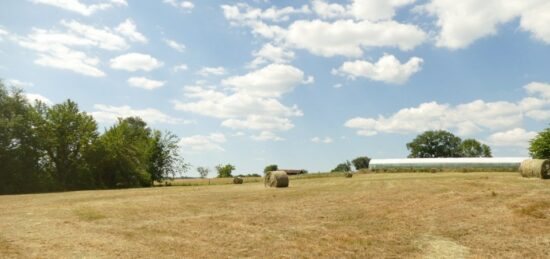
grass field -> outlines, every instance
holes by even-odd
[[[390,174],[359,174],[352,178],[336,177],[293,179],[287,189],[267,189],[259,182],[240,185],[178,186],[155,188],[57,193],[30,195],[0,196],[0,257],[81,258],[114,257],[277,257],[297,258],[328,257],[378,257],[453,258],[484,257],[550,258],[550,181],[522,178],[516,173],[460,173],[414,174],[394,173]]]

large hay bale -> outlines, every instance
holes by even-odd
[[[529,160],[524,160],[521,164],[519,169],[520,173],[523,177],[529,177],[529,178],[533,177],[545,179],[550,178],[550,160],[538,159],[527,159]]]
[[[264,183],[265,186],[281,188],[284,187],[288,187],[289,183],[289,179],[287,174],[283,171],[272,171],[265,174]]]
[[[242,184],[244,180],[242,178],[238,177],[234,177],[233,179],[233,183],[236,184]]]

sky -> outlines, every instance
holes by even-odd
[[[306,169],[312,172],[332,170],[338,163],[360,156],[375,158],[401,158],[407,156],[406,144],[426,130],[447,130],[462,138],[474,138],[491,146],[494,156],[527,156],[528,141],[549,124],[550,112],[550,0],[429,0],[269,1],[95,0],[4,0],[0,5],[0,77],[6,85],[22,88],[30,101],[38,99],[51,105],[71,99],[97,120],[101,132],[114,124],[118,117],[141,116],[151,127],[179,135],[182,155],[193,167],[186,175],[197,176],[196,167],[203,166],[213,170],[215,165],[231,163],[236,166],[236,174],[260,173],[267,164],[278,164],[280,168]]]

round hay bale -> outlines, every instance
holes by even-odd
[[[242,184],[244,180],[242,178],[238,177],[234,177],[233,180],[233,184]]]
[[[524,160],[521,164],[519,169],[520,173],[523,177],[533,178],[534,177],[543,179],[547,179],[550,178],[550,160],[538,159],[527,159],[529,160]]]
[[[344,175],[346,178],[350,178],[354,175],[350,172],[345,172]]]
[[[264,183],[265,186],[281,188],[288,187],[289,183],[289,179],[287,174],[283,171],[272,171],[265,174]]]

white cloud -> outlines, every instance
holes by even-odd
[[[502,132],[498,132],[493,134],[489,136],[488,141],[492,146],[515,147],[521,148],[525,148],[529,146],[529,141],[535,137],[537,133],[532,131],[528,132],[522,128],[515,128],[510,130]]]
[[[278,97],[293,90],[298,85],[312,81],[314,81],[312,77],[306,79],[302,71],[292,66],[283,64],[271,64],[267,66],[242,76],[235,76],[222,80],[222,85],[231,86],[237,90],[254,96],[265,97]]]
[[[328,144],[333,143],[333,139],[329,137],[319,138],[321,137],[315,137],[310,140],[314,143],[319,143]]]
[[[158,110],[152,108],[140,109],[135,109],[131,107],[126,105],[122,106],[113,106],[101,104],[95,104],[94,107],[95,111],[89,113],[99,122],[106,123],[112,123],[116,122],[118,118],[139,117],[149,124],[156,124],[160,123],[169,124],[188,124],[192,122],[172,117]]]
[[[333,87],[336,88],[340,88],[344,86],[340,83],[336,83],[338,84],[334,84]]]
[[[182,1],[180,2],[176,0],[163,0],[163,2],[177,8],[181,8],[183,10],[187,12],[189,12],[195,7],[193,3],[189,1]]]
[[[263,131],[259,133],[261,134],[251,136],[252,139],[256,141],[283,141],[284,139],[278,136],[272,132],[268,131]]]
[[[272,117],[256,115],[250,115],[243,119],[227,119],[222,122],[222,126],[228,127],[234,129],[242,129],[265,130],[276,130],[285,131],[290,129],[294,127],[291,121],[287,118],[276,117]]]
[[[34,84],[30,82],[26,82],[15,79],[8,79],[4,82],[6,82],[6,84],[14,87],[21,88],[29,87],[34,86]]]
[[[423,43],[426,38],[426,33],[416,26],[408,24],[403,24],[393,21],[386,21],[374,23],[369,21],[340,20],[333,22],[327,22],[319,20],[305,21],[307,20],[298,20],[291,24],[285,34],[285,42],[294,48],[305,49],[313,54],[328,57],[339,55],[353,57],[357,57],[363,54],[363,48],[374,47],[397,47],[402,50],[410,50]]]
[[[148,40],[144,35],[137,31],[137,27],[134,21],[130,19],[128,19],[122,23],[115,28],[115,30],[126,37],[130,40],[135,42],[146,43],[147,43]]]
[[[309,7],[305,5],[298,9],[290,6],[282,8],[271,7],[267,9],[263,10],[259,8],[254,8],[246,4],[241,3],[236,5],[221,5],[225,18],[231,21],[233,25],[243,25],[251,23],[254,23],[259,20],[268,20],[274,22],[281,22],[290,20],[290,15],[301,14],[306,14],[310,13]]]
[[[390,20],[395,16],[396,9],[415,2],[415,0],[353,0],[351,4],[345,6],[340,4],[330,3],[320,0],[315,0],[311,3],[316,14],[323,18],[350,18],[352,17],[358,20],[367,20],[371,21]]]
[[[53,105],[53,102],[49,99],[45,97],[42,95],[34,93],[24,93],[25,98],[30,102],[33,103],[37,101],[43,102],[44,104],[49,105]]]
[[[173,72],[182,72],[188,70],[188,65],[186,64],[180,64],[175,66],[174,66],[173,70],[175,71]]]
[[[124,0],[115,0],[105,1],[101,3],[87,5],[82,3],[78,0],[33,0],[34,3],[38,3],[50,5],[70,11],[78,13],[85,16],[89,16],[96,12],[100,10],[105,10],[117,6],[127,6],[127,2]]]
[[[108,50],[123,50],[128,48],[129,46],[123,38],[113,33],[111,29],[106,27],[101,29],[74,21],[66,21],[62,20],[61,24],[69,29],[74,34],[89,40],[95,45],[103,49]]]
[[[444,129],[445,130],[457,131],[461,135],[470,135],[485,130],[493,131],[510,129],[520,127],[525,117],[540,120],[549,119],[545,116],[550,116],[550,100],[537,98],[538,97],[527,97],[517,102],[500,101],[490,102],[486,102],[482,100],[478,100],[471,102],[452,106],[448,104],[441,104],[434,102],[423,103],[416,107],[402,109],[388,117],[380,115],[376,118],[368,118],[358,117],[348,120],[345,124],[346,127],[357,129],[357,135],[372,136],[380,132],[389,133],[419,133],[428,130]],[[532,85],[541,85],[536,83],[525,86],[526,91],[533,89]],[[541,95],[540,90],[532,93]]]
[[[313,0],[312,3],[312,7],[314,12],[322,18],[338,18],[345,17],[349,16],[348,11],[347,7],[336,3],[327,3],[326,1],[320,0]]]
[[[422,6],[416,8],[416,10],[435,16],[437,19],[436,24],[440,29],[436,39],[436,46],[452,49],[464,48],[481,38],[497,34],[498,26],[510,22],[519,17],[521,28],[532,33],[534,37],[550,44],[550,30],[547,25],[550,20],[550,2],[543,0],[509,0],[505,1],[495,0],[487,0],[483,1],[473,0],[464,0],[460,1],[448,0],[431,0],[430,2]],[[468,20],[463,18],[468,16]]]
[[[127,80],[128,84],[134,87],[150,90],[156,89],[161,87],[167,82],[163,81],[159,81],[150,79],[143,77],[132,77]]]
[[[168,39],[164,39],[164,42],[170,47],[175,50],[179,52],[184,52],[185,48],[186,48],[184,44],[179,43],[173,40]]]
[[[276,46],[270,43],[268,43],[263,45],[261,49],[252,53],[255,58],[249,65],[250,67],[255,68],[263,64],[271,62],[272,63],[288,63],[294,59],[295,53],[282,47]]]
[[[220,66],[221,67],[204,67],[196,73],[202,76],[216,75],[218,76],[227,74],[227,72],[225,68]]]
[[[364,77],[376,81],[382,81],[386,83],[399,84],[403,84],[414,74],[420,71],[423,60],[417,57],[410,58],[408,62],[401,64],[399,60],[392,55],[385,54],[384,56],[379,59],[375,64],[364,60],[348,61],[343,63],[339,69],[333,69],[333,74],[336,74],[349,77],[353,79],[357,77]]]
[[[179,143],[180,147],[184,150],[184,152],[188,151],[193,152],[218,151],[225,151],[221,146],[221,144],[226,142],[225,134],[220,133],[212,133],[208,135],[196,135],[189,137],[182,138]]]
[[[150,55],[138,53],[129,53],[127,54],[121,55],[117,57],[110,60],[110,67],[114,69],[124,70],[134,72],[138,70],[149,71],[163,66],[163,63],[152,57]]]
[[[550,99],[550,84],[543,83],[537,82],[532,82],[525,86],[524,87],[528,94],[533,95],[537,95],[537,94],[546,99]]]

